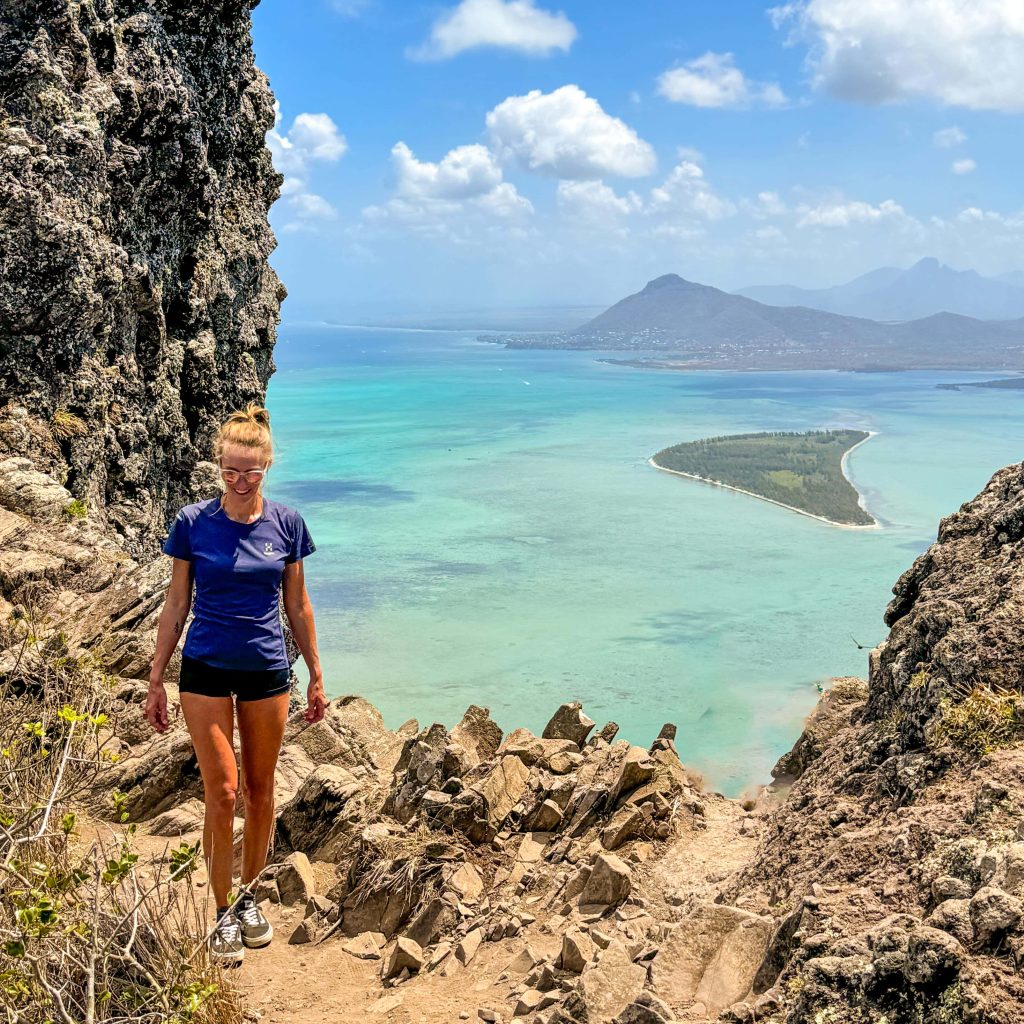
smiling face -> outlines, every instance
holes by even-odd
[[[261,489],[263,481],[262,477],[255,481],[247,480],[245,474],[254,471],[264,471],[270,466],[267,452],[261,449],[235,444],[229,442],[224,444],[220,462],[220,468],[225,489],[242,498],[252,496]],[[224,479],[224,473],[229,473],[234,479]]]

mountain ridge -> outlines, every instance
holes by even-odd
[[[1010,274],[989,278],[970,270],[957,271],[933,257],[925,257],[907,269],[885,267],[866,273],[846,283],[826,288],[810,289],[784,284],[745,287],[737,290],[735,294],[771,305],[782,306],[801,305],[828,312],[884,321],[902,321],[918,319],[939,312],[957,313],[978,319],[999,321],[1024,316],[1024,274]]]
[[[988,322],[950,313],[939,313],[914,321],[890,324],[803,307],[774,307],[669,273],[650,280],[643,289],[620,300],[576,330],[560,334],[483,337],[516,348],[558,348],[628,350],[640,354],[637,365],[649,365],[651,355],[672,357],[674,368],[773,369],[1014,369],[1024,366],[1024,320]]]

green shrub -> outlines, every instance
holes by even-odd
[[[65,515],[70,519],[78,519],[85,518],[88,513],[88,509],[87,502],[81,499],[75,499],[64,508]]]
[[[183,847],[155,872],[144,874],[135,845],[135,825],[125,824],[124,797],[106,783],[116,722],[103,711],[112,690],[91,656],[71,657],[64,635],[29,607],[0,625],[0,648],[22,653],[0,687],[0,1020],[31,1024],[55,1022],[101,1024],[132,1020],[198,1024],[239,1024],[242,1014],[239,997],[206,955],[204,918],[187,875],[199,848]],[[88,803],[103,794],[117,822],[96,830],[85,827]],[[98,835],[85,842],[82,833]]]
[[[939,701],[937,720],[932,730],[931,741],[933,746],[949,746],[967,759],[976,760],[993,750],[1011,744],[1022,727],[1020,695],[1014,691],[979,685],[973,688],[960,702],[947,696]]]

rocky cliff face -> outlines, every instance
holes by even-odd
[[[263,138],[273,123],[273,99],[265,77],[254,65],[250,37],[250,0],[83,0],[0,0],[0,402],[0,456],[26,456],[86,504],[92,519],[115,530],[132,556],[151,554],[173,510],[210,491],[209,443],[223,414],[249,399],[262,399],[273,367],[272,352],[284,289],[266,261],[275,244],[266,215],[281,186]]]

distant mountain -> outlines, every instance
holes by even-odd
[[[857,369],[972,368],[1024,369],[1024,320],[995,323],[944,313],[906,323],[888,324],[800,307],[775,307],[668,274],[649,282],[643,290],[625,298],[575,331],[561,334],[509,336],[488,339],[515,347],[629,350],[644,357],[633,361],[648,366],[652,355],[669,357],[669,361],[659,358],[657,364],[690,368],[773,369],[824,368]]]
[[[845,284],[825,289],[805,289],[787,285],[751,287],[739,290],[736,294],[775,306],[801,305],[829,312],[884,321],[916,320],[942,311],[985,320],[1006,320],[1024,316],[1024,273],[1008,274],[1001,278],[986,278],[972,270],[958,271],[927,257],[906,270],[888,267],[873,271]]]
[[[994,279],[1006,283],[1018,288],[1024,289],[1024,270],[1017,270],[998,275]]]

